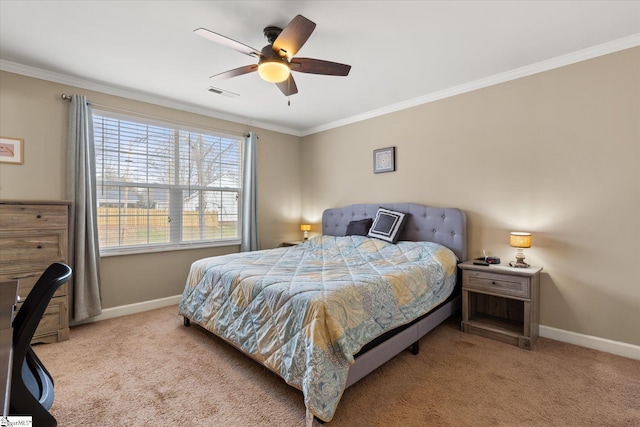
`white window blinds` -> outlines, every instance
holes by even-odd
[[[101,250],[132,248],[144,249],[227,242],[236,244],[240,237],[240,209],[242,138],[194,129],[186,129],[167,123],[151,123],[145,120],[93,110],[96,157],[98,230]]]

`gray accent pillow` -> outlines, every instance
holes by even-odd
[[[373,218],[365,218],[365,219],[350,221],[347,227],[345,236],[358,235],[363,236],[367,236],[373,222]]]
[[[398,212],[383,208],[379,208],[373,223],[367,235],[368,237],[372,237],[387,241],[392,243],[396,243],[403,228],[406,221],[407,214],[400,212]]]

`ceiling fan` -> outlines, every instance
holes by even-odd
[[[273,26],[266,27],[263,31],[269,44],[260,51],[222,35],[203,28],[193,30],[196,34],[215,42],[231,48],[239,52],[259,59],[258,63],[241,67],[211,76],[212,79],[226,79],[257,71],[264,80],[275,83],[284,95],[289,96],[298,93],[296,83],[290,71],[314,74],[340,76],[348,76],[351,65],[310,58],[298,58],[294,56],[308,39],[316,27],[315,23],[298,14],[284,29]]]

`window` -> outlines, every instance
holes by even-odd
[[[101,252],[144,251],[198,244],[238,243],[240,238],[240,199],[242,171],[241,161],[243,141],[242,137],[217,134],[212,131],[189,129],[166,123],[153,123],[147,120],[94,110],[93,117],[96,157],[97,214],[99,241]]]

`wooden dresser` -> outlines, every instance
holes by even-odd
[[[18,295],[20,301],[24,301],[33,286],[47,267],[54,262],[69,264],[68,244],[71,212],[71,201],[15,201],[1,200],[0,205],[0,282],[18,280]],[[67,340],[69,336],[69,283],[61,286],[54,295],[34,335],[32,342],[54,342]],[[19,302],[17,308],[21,308],[21,302]]]

